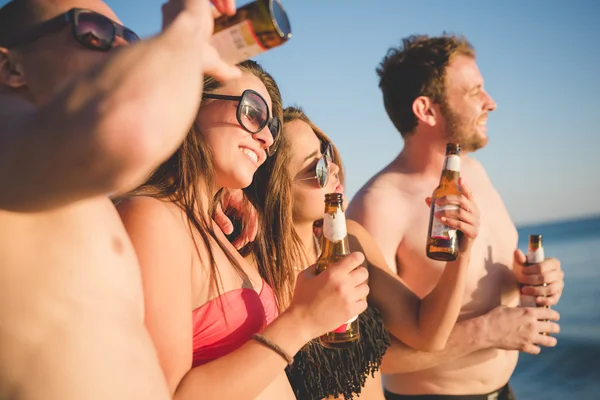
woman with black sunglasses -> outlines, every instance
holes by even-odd
[[[362,400],[385,399],[378,370],[384,353],[389,345],[388,332],[409,346],[426,351],[438,350],[444,347],[459,313],[472,243],[478,233],[477,227],[479,222],[477,207],[463,181],[464,199],[472,210],[460,220],[464,225],[460,256],[456,261],[447,263],[439,283],[428,296],[421,300],[414,294],[391,272],[373,238],[356,222],[348,220],[347,226],[351,250],[364,252],[369,270],[370,293],[368,297],[369,307],[360,317],[361,338],[357,345],[344,350],[328,350],[315,343],[308,344],[296,355],[294,364],[288,367],[287,374],[298,399],[314,399],[343,397],[347,400],[358,394]],[[325,194],[334,192],[343,193],[343,179],[339,154],[329,139],[300,109],[291,107],[284,110],[284,126],[279,150],[257,174],[253,183],[246,192],[263,216],[257,239],[248,258],[252,260],[277,292],[288,294],[283,300],[288,305],[293,293],[295,274],[316,262],[320,251],[317,224],[323,219]],[[439,215],[448,219],[445,223],[455,227],[458,221],[448,215]]]
[[[327,276],[308,276],[299,280],[296,295],[290,307],[279,315],[278,295],[253,267],[244,260],[215,225],[212,216],[221,188],[239,189],[249,185],[256,171],[277,148],[282,110],[280,92],[273,78],[254,61],[239,64],[243,77],[223,84],[209,77],[204,80],[203,99],[192,128],[182,145],[171,158],[161,165],[143,185],[119,202],[118,209],[135,248],[140,262],[145,302],[145,322],[156,348],[162,368],[174,398],[232,399],[236,398],[295,399],[283,368],[293,361],[293,355],[309,340],[332,329],[366,308],[364,298],[368,292],[366,270],[358,267],[363,258],[356,254],[348,256]],[[348,288],[342,296],[338,295],[340,285]]]

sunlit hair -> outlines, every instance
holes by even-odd
[[[417,119],[412,110],[413,103],[418,97],[423,96],[429,97],[434,104],[446,105],[445,79],[447,66],[455,55],[462,55],[475,58],[475,50],[465,37],[454,35],[444,34],[439,37],[430,37],[426,35],[412,36],[405,38],[400,46],[390,48],[376,71],[380,79],[379,86],[382,91],[385,108],[390,119],[400,133],[404,137],[413,133],[417,125]]]
[[[298,120],[304,121],[311,127],[317,137],[323,142],[330,142],[329,137],[313,123],[301,109],[296,107],[287,107],[283,113],[283,132],[279,148],[276,154],[268,159],[256,174],[252,184],[246,189],[246,193],[259,212],[261,222],[257,238],[252,247],[253,255],[263,278],[275,291],[281,311],[288,307],[292,300],[296,274],[295,268],[306,266],[308,261],[299,237],[294,228],[294,214],[293,180],[288,169],[292,153],[299,150],[291,148],[286,130],[291,122]],[[343,185],[343,176],[340,156],[338,150],[332,145],[334,156],[334,161],[340,168],[339,180]]]
[[[204,140],[203,136],[194,125],[180,147],[168,160],[158,167],[148,180],[137,189],[127,195],[128,197],[140,195],[149,196],[173,202],[184,211],[188,219],[191,236],[195,237],[194,232],[199,233],[209,254],[210,262],[210,274],[211,280],[215,285],[216,290],[220,293],[220,288],[218,282],[219,277],[214,256],[211,250],[210,237],[218,244],[241,276],[246,277],[238,262],[234,259],[231,253],[217,240],[212,227],[211,219],[220,196],[219,192],[208,206],[209,211],[208,215],[203,215],[197,211],[204,209],[201,198],[196,195],[200,193],[214,193],[214,171],[212,151]],[[238,64],[243,73],[251,73],[260,79],[265,86],[272,100],[273,115],[282,119],[282,103],[279,89],[273,78],[257,63],[253,61],[248,61]],[[211,76],[204,79],[203,93],[212,93],[223,85]]]

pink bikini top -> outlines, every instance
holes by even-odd
[[[210,301],[193,311],[193,367],[204,364],[221,357],[235,350],[243,345],[256,333],[260,332],[278,316],[277,302],[273,290],[263,279],[260,295],[254,289],[244,288],[229,291]]]

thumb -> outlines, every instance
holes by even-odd
[[[517,248],[514,252],[514,260],[515,262],[520,264],[523,265],[526,263],[526,257],[522,251],[518,249]]]
[[[428,207],[431,207],[432,202],[432,198],[431,197],[427,197],[425,200],[426,203]]]

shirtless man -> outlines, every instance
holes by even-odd
[[[443,263],[427,259],[425,252],[430,207],[422,200],[428,197],[439,183],[446,143],[453,141],[461,144],[461,175],[469,184],[480,208],[481,216],[480,234],[474,245],[462,312],[445,350],[434,353],[417,352],[398,342],[385,355],[383,369],[387,399],[404,399],[414,395],[430,395],[418,399],[458,398],[462,395],[483,395],[475,398],[508,399],[511,395],[507,383],[516,365],[519,351],[537,354],[542,346],[556,346],[556,338],[540,333],[557,333],[560,327],[554,322],[543,322],[538,320],[558,320],[558,314],[548,308],[517,308],[519,298],[518,281],[528,285],[547,283],[546,287],[525,286],[524,293],[537,296],[538,305],[555,305],[563,289],[563,274],[557,259],[548,259],[523,271],[525,256],[517,249],[517,231],[499,195],[494,188],[481,164],[467,154],[486,145],[486,122],[489,114],[497,105],[484,89],[484,82],[476,63],[474,50],[464,38],[452,36],[433,38],[421,36],[405,39],[402,47],[390,50],[378,69],[385,106],[389,117],[403,136],[405,145],[398,157],[371,179],[354,198],[348,209],[348,217],[359,221],[377,240],[389,264],[416,294],[423,297],[431,291],[442,272]]]
[[[197,111],[203,72],[217,74],[222,80],[237,76],[239,70],[222,62],[207,42],[213,30],[209,1],[173,2],[165,8],[168,27],[156,38],[115,51],[107,51],[138,40],[134,33],[119,28],[115,37],[111,20],[121,23],[111,9],[99,0],[14,0],[0,9],[0,314],[0,399],[168,399],[168,392],[153,348],[143,325],[141,285],[134,251],[108,195],[130,189],[178,147]],[[76,7],[88,9],[94,13],[79,14],[74,22],[39,25]],[[97,37],[90,36],[90,27]]]
[[[239,70],[222,62],[209,41],[214,26],[208,0],[171,0],[163,6],[163,32],[152,39],[125,47],[120,46],[137,41],[137,35],[112,21],[119,21],[107,5],[97,0],[13,0],[0,10],[0,316],[0,399],[22,400],[94,400],[169,399],[170,395],[155,352],[143,323],[143,298],[138,263],[130,241],[109,196],[131,190],[180,146],[199,109],[204,72],[224,81],[241,76]],[[277,318],[262,334],[292,355],[309,340],[332,329],[366,308],[367,270],[354,268],[364,260],[361,254],[353,254],[320,276],[308,273],[298,283],[304,295],[295,297],[296,311]],[[251,359],[275,360],[263,370],[265,376],[281,373],[286,363],[274,350],[254,340],[244,346]],[[219,12],[235,13],[234,0],[213,0]],[[197,384],[199,388],[222,383],[217,379]]]

